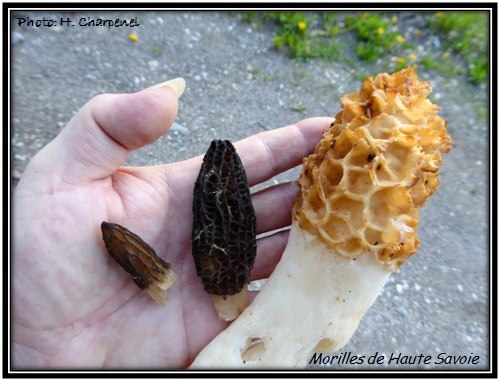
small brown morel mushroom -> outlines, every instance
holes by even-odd
[[[137,235],[129,230],[117,224],[106,222],[102,222],[101,227],[104,242],[111,257],[130,275],[137,286],[148,293],[158,305],[165,306],[168,300],[166,290],[176,282],[176,276],[169,263],[165,261],[156,254],[153,248]]]
[[[230,321],[235,319],[246,307],[248,303],[247,288],[256,253],[256,219],[245,172],[240,159],[233,145],[227,140],[213,140],[204,158],[194,189],[193,212],[192,251],[198,276],[202,279],[205,291],[212,296],[215,308],[221,319]]]

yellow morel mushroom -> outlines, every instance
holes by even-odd
[[[315,152],[306,158],[298,183],[300,189],[293,206],[293,219],[288,243],[281,260],[265,286],[253,302],[230,326],[207,345],[192,364],[192,368],[257,368],[281,368],[304,367],[316,352],[332,353],[342,347],[353,335],[364,315],[376,299],[392,273],[416,252],[419,244],[417,233],[419,210],[437,189],[441,154],[451,151],[451,140],[446,131],[446,121],[437,115],[438,108],[427,99],[432,87],[426,82],[419,82],[412,68],[390,75],[385,73],[365,80],[359,92],[344,96],[341,100],[342,110],[317,146]]]

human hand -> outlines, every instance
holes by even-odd
[[[202,156],[178,163],[144,167],[121,167],[131,151],[152,143],[168,131],[177,113],[177,95],[167,86],[130,94],[97,96],[86,104],[72,119],[59,135],[33,158],[27,167],[14,193],[12,214],[13,230],[12,280],[13,334],[12,352],[13,368],[184,368],[190,364],[205,345],[229,324],[219,319],[196,271],[191,253],[192,205],[193,186],[201,164]],[[311,152],[330,122],[331,118],[314,118],[286,127],[255,135],[235,143],[251,187],[299,164]],[[165,308],[158,307],[107,254],[99,227],[102,221],[117,223],[138,234],[155,249],[157,254],[171,264],[178,280],[169,290],[169,301]],[[295,183],[290,182],[268,188],[252,195],[259,234],[288,226],[291,221],[291,206],[297,191]],[[282,231],[257,240],[257,256],[251,280],[267,278],[272,272],[286,245],[288,232]],[[252,301],[256,292],[249,292]]]

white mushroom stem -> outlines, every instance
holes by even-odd
[[[351,259],[334,251],[309,233],[301,229],[295,220],[292,226],[288,244],[281,260],[265,286],[250,306],[224,331],[205,347],[190,368],[278,368],[305,367],[315,352],[331,353],[340,348],[350,339],[358,326],[362,317],[376,299],[391,274],[372,252],[367,252]]]
[[[227,321],[231,321],[237,318],[241,313],[248,305],[248,284],[245,285],[240,292],[234,295],[227,295],[226,297],[218,295],[211,295],[214,307],[216,310],[220,319]]]

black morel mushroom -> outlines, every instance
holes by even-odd
[[[101,228],[104,242],[109,254],[132,278],[138,287],[147,292],[155,301],[158,305],[162,306],[166,305],[168,298],[166,290],[176,282],[176,276],[172,269],[170,264],[162,259],[155,253],[154,249],[136,234],[120,225],[102,221]]]
[[[194,216],[192,236],[192,251],[198,275],[202,278],[205,291],[212,295],[215,307],[221,319],[234,320],[248,305],[247,288],[256,253],[256,218],[252,204],[246,175],[240,159],[233,145],[227,140],[213,140],[205,156],[194,188],[193,211]]]

